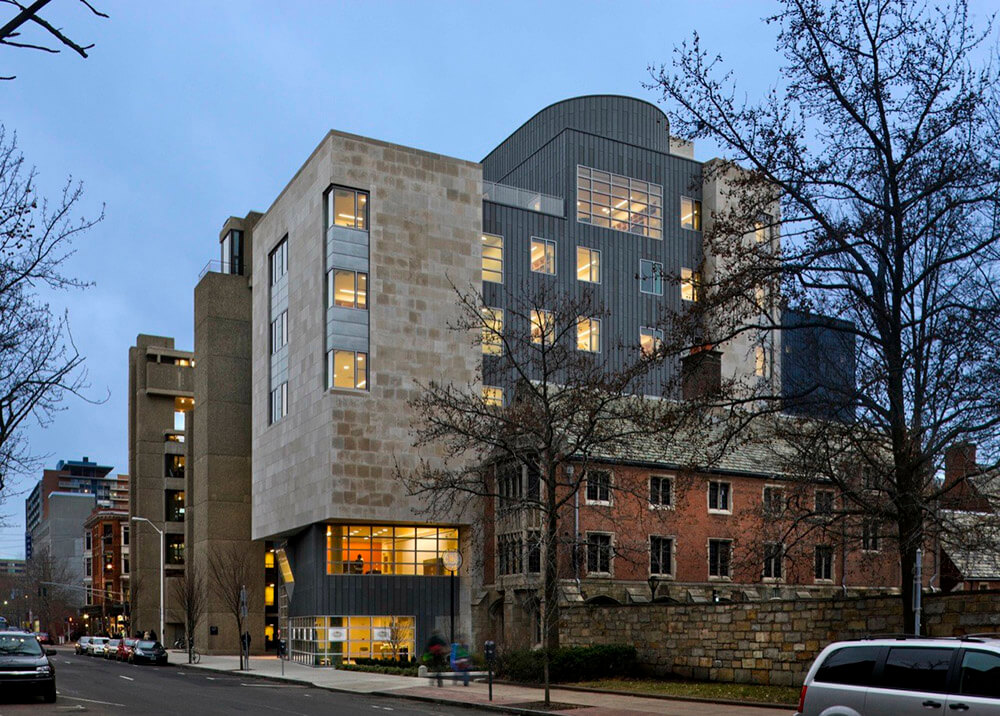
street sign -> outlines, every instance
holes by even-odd
[[[243,619],[247,618],[248,614],[248,604],[247,591],[245,585],[242,585],[240,593],[240,614]]]
[[[372,627],[372,641],[391,641],[391,627]]]
[[[329,641],[343,642],[347,640],[347,629],[344,627],[332,627],[328,629],[328,637]]]

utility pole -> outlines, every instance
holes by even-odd
[[[913,599],[915,618],[914,625],[915,635],[920,636],[921,631],[922,593],[922,548],[916,549],[916,561],[914,573],[913,595]]]

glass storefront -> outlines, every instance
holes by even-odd
[[[448,574],[444,566],[444,553],[458,549],[458,529],[442,527],[407,527],[387,525],[328,525],[327,530],[327,574],[340,574],[444,576]]]
[[[415,656],[415,618],[411,616],[315,616],[290,618],[290,657],[294,662],[312,666],[335,666],[361,659],[407,659]]]

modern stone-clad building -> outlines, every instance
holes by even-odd
[[[195,292],[194,354],[175,351],[171,340],[140,335],[131,355],[130,439],[142,477],[133,483],[133,514],[147,515],[168,509],[167,490],[183,490],[186,522],[166,521],[172,535],[186,534],[185,560],[205,571],[209,554],[227,545],[242,545],[260,564],[260,580],[250,586],[250,630],[256,648],[281,629],[297,662],[326,666],[357,658],[416,653],[435,628],[479,640],[498,586],[497,561],[472,532],[485,513],[434,515],[402,485],[397,472],[440,457],[413,447],[411,400],[429,380],[475,387],[498,401],[512,398],[514,379],[494,369],[471,337],[448,328],[458,311],[454,287],[481,287],[487,305],[502,322],[507,297],[542,287],[599,298],[607,317],[578,326],[577,348],[596,352],[617,344],[655,346],[661,315],[698,299],[700,272],[719,268],[703,255],[702,227],[724,199],[721,185],[702,186],[703,164],[694,159],[692,145],[670,136],[665,115],[654,105],[629,97],[593,96],[560,101],[535,115],[479,163],[334,131],[328,133],[266,211],[227,219],[220,234],[220,258],[203,273]],[[720,374],[780,384],[780,337],[718,348]],[[234,650],[226,609],[213,603],[195,642],[209,651]],[[134,575],[150,540],[152,531],[139,524],[133,531]],[[664,366],[643,388],[656,396],[680,366]],[[193,411],[177,431],[164,428],[168,407]],[[183,481],[169,470],[183,454]],[[455,575],[448,568],[458,551],[464,558]]]
[[[172,642],[182,628],[173,597],[173,581],[183,573],[185,560],[186,464],[185,448],[187,415],[194,404],[193,353],[175,349],[173,338],[140,334],[129,351],[129,472],[130,476],[129,515],[133,519],[130,540],[132,606],[130,620],[133,630],[159,630],[159,610],[161,591],[160,530],[163,534],[165,562],[164,568],[165,634],[157,634],[166,643]],[[136,516],[153,524],[135,520]]]

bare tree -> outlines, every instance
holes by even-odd
[[[965,0],[948,3],[781,0],[781,10],[766,20],[781,27],[776,44],[787,60],[779,82],[758,104],[742,99],[731,74],[694,39],[675,50],[673,66],[654,70],[654,88],[662,93],[675,133],[718,142],[728,159],[707,165],[703,181],[717,185],[725,203],[706,224],[703,296],[690,314],[672,321],[668,353],[681,354],[695,345],[775,347],[802,334],[835,336],[856,352],[857,368],[848,381],[820,379],[782,391],[755,378],[728,382],[701,406],[728,415],[731,439],[760,439],[750,426],[771,419],[778,439],[794,446],[785,458],[790,476],[835,487],[834,520],[854,537],[886,527],[898,552],[906,630],[913,630],[912,582],[917,551],[931,532],[950,529],[939,506],[962,482],[943,482],[938,476],[945,447],[964,441],[986,446],[995,466],[1000,377],[994,353],[1000,334],[1000,302],[996,288],[1000,171],[997,101],[998,64],[978,62],[992,27],[974,28]],[[835,420],[772,420],[790,399],[826,408]],[[790,331],[781,327],[782,305],[804,309],[809,317]],[[837,376],[839,371],[818,364],[815,376]],[[820,361],[836,352],[818,350]],[[804,509],[793,522],[810,518]]]
[[[233,615],[239,640],[246,631],[246,622],[243,611],[242,591],[246,589],[247,605],[254,604],[261,598],[256,593],[255,587],[260,575],[260,566],[254,558],[254,553],[239,543],[231,542],[214,548],[209,555],[209,579],[214,591],[226,610]],[[240,669],[244,668],[243,652],[241,647]]]
[[[480,380],[468,385],[429,383],[412,405],[419,417],[415,429],[417,448],[436,447],[443,456],[443,466],[423,460],[415,471],[398,471],[412,493],[426,498],[430,512],[453,515],[467,509],[479,514],[495,514],[498,559],[520,565],[525,541],[535,543],[527,559],[537,559],[541,585],[536,582],[544,655],[545,700],[549,700],[549,650],[558,646],[559,571],[566,568],[562,550],[570,545],[575,559],[580,548],[576,535],[562,536],[560,526],[591,469],[600,459],[611,460],[627,451],[632,441],[658,422],[658,401],[638,401],[633,395],[655,361],[636,347],[600,344],[600,323],[605,311],[589,296],[571,296],[553,289],[539,288],[533,291],[506,292],[501,310],[487,305],[476,290],[456,290],[458,316],[450,328],[468,337],[485,354]],[[492,525],[484,533],[492,539]],[[484,510],[484,501],[494,509]]]
[[[393,616],[390,618],[388,628],[388,637],[385,641],[388,643],[391,650],[393,661],[398,660],[400,652],[404,647],[408,648],[410,644],[414,642],[414,632],[412,620]],[[413,654],[408,651],[408,656],[412,658]]]
[[[0,491],[7,476],[35,467],[37,459],[30,451],[24,432],[31,420],[43,426],[49,424],[67,395],[81,396],[87,381],[82,358],[72,340],[66,316],[56,316],[39,295],[39,287],[58,290],[86,287],[86,283],[62,274],[64,263],[72,255],[71,242],[103,219],[103,214],[94,220],[73,217],[82,196],[82,186],[67,181],[59,201],[52,204],[36,195],[34,170],[27,168],[16,144],[16,137],[8,136],[0,126],[0,367]]]
[[[41,17],[40,13],[51,0],[36,0],[26,5],[18,0],[0,0],[0,4],[14,7],[16,14],[0,28],[0,44],[16,48],[32,49],[54,54],[59,53],[59,49],[40,42],[27,40],[22,37],[21,28],[27,24],[39,27],[48,41],[55,40],[60,44],[71,49],[82,57],[87,58],[87,51],[95,45],[80,45],[64,34],[62,30]],[[77,0],[93,14],[106,19],[108,15],[98,10],[86,0]],[[13,76],[0,77],[0,80],[13,80]]]
[[[188,663],[193,663],[193,636],[205,612],[207,595],[205,580],[199,568],[193,563],[189,563],[181,576],[172,581],[173,596],[180,612],[184,626],[186,648],[188,655]]]

